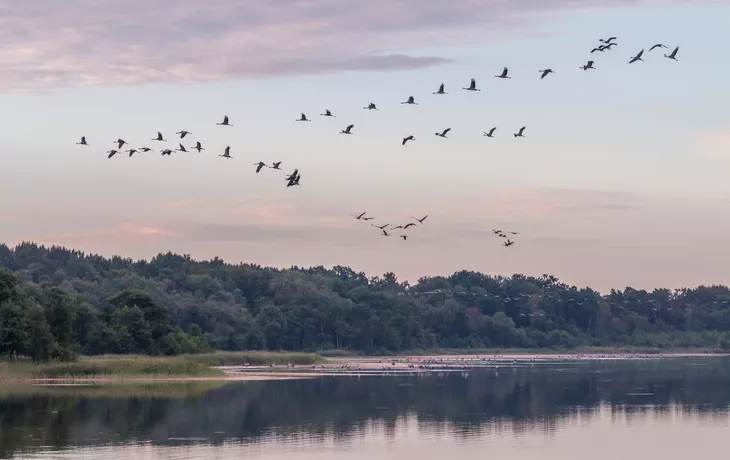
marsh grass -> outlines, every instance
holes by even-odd
[[[0,385],[0,398],[30,395],[55,395],[87,397],[106,397],[110,398],[119,397],[148,397],[183,398],[198,397],[208,392],[222,387],[231,383],[226,381],[197,381],[195,382],[164,382],[138,383],[110,382],[79,384],[72,385],[44,384],[11,383]]]
[[[235,366],[247,363],[254,365],[283,364],[289,363],[303,365],[325,362],[325,359],[315,354],[299,353],[253,352],[216,352],[207,354],[185,355],[166,357],[157,357],[133,355],[108,355],[88,357],[81,357],[75,362],[66,363],[56,362],[36,364],[26,361],[0,362],[0,378],[60,379],[65,378],[117,377],[214,377],[225,376],[224,372],[214,366]]]

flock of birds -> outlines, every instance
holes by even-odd
[[[205,150],[199,140],[192,146],[186,148],[181,141],[193,133],[186,130],[182,130],[175,133],[180,139],[178,148],[173,149],[167,148],[160,150],[161,156],[169,156],[176,152],[186,153],[190,150],[195,150],[199,153]],[[618,46],[617,37],[610,37],[606,39],[599,39],[599,44],[590,51],[591,54],[610,51],[613,47]],[[428,216],[421,219],[413,218],[419,223],[411,222],[401,226],[391,227],[387,224],[382,226],[372,225],[381,231],[383,236],[390,236],[388,229],[392,231],[398,229],[404,231],[410,227],[420,225]],[[113,142],[118,148],[106,151],[109,159],[121,153],[124,146],[129,145],[124,139],[120,138]],[[285,177],[287,187],[300,185],[300,175],[298,169]],[[254,163],[256,174],[265,168],[280,170],[281,161],[273,162],[270,166],[263,162]],[[515,243],[509,239],[508,235],[519,235],[515,232],[504,232],[500,230],[493,230],[494,234],[507,240],[502,244],[507,248]],[[154,150],[146,146],[137,148],[130,148],[125,151],[131,157],[137,152],[146,153]],[[629,60],[628,65],[643,60],[645,50],[641,49],[638,53]],[[477,86],[476,80],[471,78],[470,85],[461,89],[468,91],[481,91]],[[551,68],[539,69],[541,81],[555,71]],[[670,54],[664,54],[665,58],[676,61],[679,49],[677,45]],[[502,73],[493,77],[503,79],[511,79],[508,67],[504,67]],[[354,124],[350,124],[341,130],[339,134],[353,135]],[[224,114],[223,121],[215,124],[219,126],[233,127],[228,116]],[[589,59],[586,64],[579,66],[585,71],[590,69],[595,70],[594,61]],[[498,127],[492,127],[487,131],[483,131],[483,136],[493,138]],[[228,159],[232,159],[230,145],[218,156]],[[441,83],[433,95],[446,95],[445,84]],[[512,135],[516,138],[525,137],[524,133],[527,127],[523,126]],[[401,139],[401,145],[404,146],[409,142],[416,140],[415,136],[409,135]],[[418,105],[414,96],[410,96],[400,104]],[[446,138],[452,128],[447,128],[434,134],[442,138]],[[649,52],[658,49],[669,49],[666,45],[659,43],[649,48]],[[374,219],[362,213],[357,215],[353,215],[356,219],[366,221]],[[311,122],[305,113],[301,113],[300,117],[294,120],[298,122]],[[153,141],[167,142],[162,133],[158,132],[156,137],[150,139]],[[362,109],[379,111],[375,103],[370,102]],[[327,108],[321,116],[333,118],[337,117]],[[76,145],[89,146],[85,135]],[[399,237],[406,241],[408,236],[403,232]]]
[[[402,230],[399,238],[405,241],[409,238],[405,231],[412,227],[416,227],[423,224],[428,217],[428,215],[421,218],[413,217],[414,221],[404,224],[391,227],[389,223],[383,225],[369,224],[380,231],[382,236],[392,236],[388,231]],[[366,216],[367,212],[363,212],[358,214],[350,214],[357,220],[367,222],[374,219],[374,217]]]

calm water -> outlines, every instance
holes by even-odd
[[[181,385],[105,386],[78,388],[51,388],[0,386],[0,458],[127,459],[374,459],[469,459],[473,458],[546,459],[660,459],[721,458],[729,443],[730,360],[722,358],[611,362],[537,364],[491,370],[411,376],[326,377],[306,380]]]

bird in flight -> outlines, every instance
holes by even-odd
[[[508,76],[508,68],[506,67],[505,66],[501,74],[499,75],[495,75],[496,78],[500,78],[505,79],[510,78],[512,78]]]
[[[273,161],[272,166],[268,167],[271,169],[281,170],[280,166],[282,162],[280,161],[276,162],[274,162]]]
[[[374,103],[371,102],[368,105],[368,106],[362,108],[369,110],[379,110]]]
[[[364,220],[366,221],[374,219],[374,217],[367,217],[365,216],[366,212],[364,212],[358,215],[354,214],[352,214],[350,215],[358,220]]]
[[[299,182],[301,176],[297,173],[296,175],[292,177],[288,180],[287,187],[296,186],[296,185],[300,185]]]
[[[451,129],[452,128],[448,128],[446,129],[440,133],[436,132],[435,135],[444,138],[448,137],[446,136]]]
[[[611,42],[604,45],[603,44],[604,49],[611,51],[609,50],[611,50],[613,46],[617,46],[618,44],[614,42]]]
[[[256,167],[257,165],[256,172],[256,173],[260,173],[258,172],[264,167],[266,167],[266,165],[265,163],[260,161],[260,162],[254,164]]]
[[[306,122],[311,121],[306,117],[305,113],[301,113],[301,117],[300,118],[295,121],[298,121]]]
[[[221,123],[216,123],[216,125],[229,126],[233,126],[233,125],[229,123],[229,117],[226,115],[224,115],[223,122]]]
[[[87,146],[90,144],[87,144],[86,137],[84,136],[82,136],[80,142],[76,143],[78,145],[83,145]]]
[[[614,36],[607,39],[599,39],[600,42],[603,43],[607,44],[618,38]]]
[[[129,155],[129,157],[132,157],[135,152],[136,154],[137,150],[135,149],[131,149],[127,150],[127,151]]]
[[[679,46],[677,46],[669,55],[665,54],[664,57],[667,58],[677,61],[676,56],[678,52],[679,48]]]
[[[413,218],[414,219],[420,223],[421,224],[425,221],[428,216],[429,215],[427,215],[422,218],[419,218],[421,219],[412,216]]]
[[[115,154],[120,153],[116,150],[112,149],[107,152],[108,154],[108,158],[112,158]]]
[[[417,225],[414,223],[409,223],[404,226],[400,226],[392,227],[392,229],[400,229],[407,230],[409,227]]]
[[[118,148],[121,149],[123,145],[127,144],[127,142],[121,138],[114,142],[118,144]]]
[[[514,235],[518,235],[520,234],[519,232],[507,231],[503,233],[506,233]]]
[[[580,66],[584,71],[590,69],[595,69],[594,65],[594,61],[590,60],[585,64],[586,65]]]
[[[230,154],[230,146],[227,146],[225,149],[224,154],[218,156],[222,157],[227,158],[229,159],[232,158]]]
[[[541,75],[540,79],[544,79],[547,75],[551,73],[556,73],[550,68],[541,70],[540,69]]]
[[[166,156],[170,156],[172,152],[173,151],[169,149],[165,149],[161,151],[161,155],[163,156],[168,155]]]
[[[381,228],[382,234],[382,236],[390,236],[390,235],[386,230],[382,229]]]
[[[325,113],[320,114],[320,115],[330,117],[335,117],[328,108],[327,110],[326,108]]]
[[[380,226],[374,224],[370,224],[374,227],[384,231],[384,229],[388,227],[390,225],[388,224],[387,224]]]
[[[179,146],[179,148],[174,151],[187,152],[186,148],[184,147],[182,143],[180,143]]]
[[[418,103],[416,103],[414,98],[413,96],[409,96],[407,100],[403,102],[400,103],[403,104],[407,104],[418,105]]]
[[[157,137],[150,140],[161,141],[165,141],[161,132],[158,132]]]
[[[192,134],[191,132],[184,130],[182,130],[176,133],[176,134],[180,135],[180,139],[183,139],[186,135],[191,134]]]
[[[441,83],[437,92],[432,93],[435,94],[449,94],[444,91],[445,87],[444,83]]]
[[[402,139],[402,145],[405,145],[407,142],[412,140],[415,141],[415,137],[412,135],[410,135]]]
[[[199,153],[203,150],[205,150],[202,146],[201,142],[198,141],[194,147],[190,147],[193,149],[196,149]]]
[[[606,48],[606,46],[605,45],[601,45],[597,47],[592,49],[590,53],[592,54],[597,51],[601,52],[605,52]]]
[[[488,132],[483,132],[483,135],[487,137],[493,138],[494,137],[494,133],[496,129],[496,127],[492,127]]]
[[[289,181],[298,176],[298,169],[294,169],[296,170],[291,174],[287,176],[286,176],[285,180]]]
[[[637,55],[632,58],[631,59],[628,63],[630,64],[639,61],[643,61],[642,56],[644,52],[643,48]]]
[[[345,129],[340,132],[342,134],[354,134],[350,131],[354,128],[354,125],[350,124],[352,125],[348,125]]]
[[[514,244],[514,242],[508,239],[502,244],[506,247],[508,247]]]
[[[147,147],[143,147],[139,149],[142,152],[148,152],[152,151],[152,149]]]
[[[405,235],[400,235],[399,237],[403,239],[404,241],[408,239],[406,238],[409,236]]]
[[[476,91],[480,91],[480,89],[477,89],[476,86],[476,82],[474,78],[472,78],[471,81],[470,86],[462,89],[465,89],[463,90]]]
[[[655,49],[658,48],[669,48],[666,45],[662,44],[654,44],[649,50],[650,52]]]
[[[513,134],[515,138],[520,137],[525,137],[523,133],[526,128],[524,125],[518,132]]]

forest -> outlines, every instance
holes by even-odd
[[[464,271],[445,277],[423,277],[415,285],[399,281],[393,273],[370,277],[345,266],[277,269],[250,264],[229,264],[218,258],[200,262],[187,255],[168,253],[140,261],[115,256],[110,258],[61,247],[47,247],[28,242],[11,247],[0,243],[0,356],[25,356],[37,361],[74,359],[77,355],[126,354],[170,355],[225,350],[345,351],[369,354],[385,354],[420,350],[505,348],[568,349],[581,346],[730,349],[730,289],[724,285],[677,289],[636,290],[629,287],[603,294],[590,289],[568,285],[549,275],[533,277],[518,274],[507,277]]]

